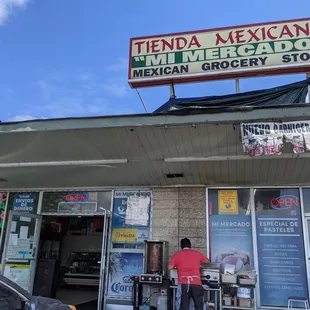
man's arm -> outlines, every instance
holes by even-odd
[[[202,254],[201,255],[201,263],[206,263],[206,264],[210,263],[210,261],[207,257]]]
[[[176,267],[176,261],[175,256],[174,254],[168,264],[168,269],[169,271]]]

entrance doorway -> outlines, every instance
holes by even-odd
[[[107,243],[107,229],[105,223],[105,218],[101,216],[71,216],[43,216],[41,230],[38,252],[38,257],[36,273],[34,284],[33,295],[38,295],[58,299],[64,303],[76,306],[77,310],[96,310],[102,302],[102,294],[104,279],[102,279],[104,268],[101,263],[102,251],[103,247],[107,252],[107,247],[102,245]]]

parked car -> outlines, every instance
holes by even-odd
[[[59,301],[54,299],[33,296],[16,284],[0,274],[0,310],[76,310],[75,306],[66,305]]]

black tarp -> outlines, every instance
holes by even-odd
[[[233,94],[221,96],[212,96],[188,98],[179,98],[171,99],[152,113],[182,112],[185,113],[196,112],[206,112],[242,110],[243,109],[256,108],[279,107],[284,106],[301,105],[305,104],[306,98],[308,91],[308,87],[310,84],[310,78],[299,82],[277,87],[269,89]]]

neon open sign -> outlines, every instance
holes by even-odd
[[[88,194],[86,193],[71,193],[66,195],[65,200],[68,202],[87,202],[88,200]]]
[[[270,207],[275,210],[285,210],[290,209],[293,207],[298,207],[299,205],[299,198],[293,195],[284,195],[274,198],[273,197],[270,201]]]

